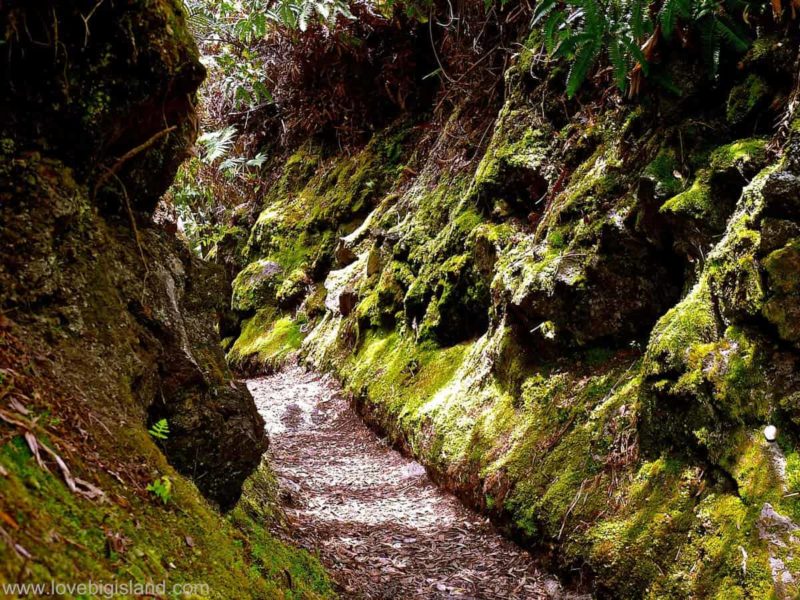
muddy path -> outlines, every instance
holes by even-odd
[[[389,447],[364,425],[341,395],[335,380],[294,366],[268,377],[248,381],[271,438],[270,461],[280,481],[282,502],[289,517],[292,539],[304,547],[317,550],[339,587],[342,597],[362,599],[442,599],[447,598],[500,599],[568,598],[554,577],[543,572],[528,553],[501,536],[488,522],[459,503],[455,498],[439,490],[429,479],[423,467]]]

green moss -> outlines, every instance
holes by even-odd
[[[673,197],[664,204],[661,208],[662,212],[669,212],[684,215],[697,220],[703,220],[713,215],[714,209],[712,202],[710,187],[701,181],[695,180],[690,189],[679,194]]]
[[[447,175],[433,162],[424,166],[416,180],[384,200],[351,237],[364,266],[367,252],[375,252],[380,270],[357,281],[360,303],[351,317],[328,313],[311,322],[300,352],[314,365],[335,371],[366,416],[413,453],[449,487],[480,508],[490,511],[531,542],[555,548],[556,561],[565,569],[588,564],[598,594],[618,598],[763,597],[771,579],[766,546],[755,534],[759,508],[768,500],[789,513],[790,501],[774,493],[782,487],[765,450],[751,434],[772,414],[767,356],[760,339],[745,327],[728,326],[760,303],[757,221],[747,211],[757,204],[755,182],[736,207],[738,188],[767,160],[764,139],[745,139],[708,150],[688,128],[681,129],[681,150],[698,173],[691,182],[674,175],[684,164],[676,148],[664,146],[663,131],[643,142],[646,152],[631,153],[627,144],[651,115],[646,107],[594,116],[553,136],[537,111],[510,102],[501,112],[491,142],[474,175]],[[641,208],[633,190],[642,174],[655,180],[659,198],[670,198],[661,210],[728,233],[697,270],[696,284],[654,327],[645,355],[602,336],[592,345],[568,329],[574,322],[574,295],[584,293],[595,320],[610,314],[591,279],[609,261],[615,274],[633,266],[609,256],[611,247],[648,237],[632,224]],[[530,190],[543,183],[556,190],[532,229]],[[351,187],[355,165],[331,164],[327,182]],[[552,308],[564,288],[572,294],[561,315]],[[461,339],[446,338],[448,330],[469,331]],[[316,191],[299,201],[313,203],[323,197]],[[751,555],[744,573],[740,546]],[[467,330],[479,316],[486,328]],[[285,218],[278,209],[271,218]]]
[[[254,316],[243,323],[242,332],[233,345],[228,354],[228,362],[235,367],[240,367],[246,364],[257,364],[263,369],[271,370],[282,364],[288,356],[299,349],[302,343],[304,336],[298,321],[287,316],[280,317],[273,308],[259,309]]]
[[[275,304],[277,291],[279,287],[283,269],[276,263],[262,259],[251,263],[237,275],[233,282],[232,309],[245,312],[254,310]]]
[[[665,202],[661,208],[661,212],[689,218],[719,229],[724,226],[724,222],[731,209],[730,201],[735,199],[721,197],[715,191],[715,178],[731,169],[745,170],[764,164],[766,160],[766,141],[760,137],[741,140],[716,148],[707,159],[707,166],[701,169],[689,189],[674,196]]]
[[[773,252],[767,256],[763,262],[764,267],[768,275],[770,288],[780,293],[797,293],[800,289],[800,240],[795,239],[784,247]]]
[[[714,172],[720,171],[734,167],[742,167],[749,164],[759,165],[763,165],[767,158],[767,142],[769,141],[764,138],[745,138],[717,148],[711,153],[709,161],[710,169]]]
[[[684,184],[683,178],[676,177],[675,172],[680,173],[680,165],[675,150],[671,148],[662,148],[653,160],[644,170],[644,175],[652,178],[656,183],[656,194],[660,197],[677,195],[680,192]]]
[[[763,79],[755,74],[750,74],[744,82],[736,86],[732,89],[728,98],[726,110],[726,115],[728,122],[735,124],[741,123],[755,112],[755,111],[767,98],[769,94],[769,87]]]
[[[282,523],[284,517],[278,510],[278,484],[275,477],[265,463],[246,481],[241,501],[227,518],[247,535],[245,547],[251,559],[251,572],[269,581],[283,582],[289,589],[284,592],[286,600],[305,600],[309,598],[332,598],[336,596],[329,578],[316,557],[308,552],[288,546],[278,541],[266,528],[272,525]]]
[[[168,475],[173,483],[173,495],[167,506],[152,500],[145,494],[132,493],[110,479],[102,484],[106,491],[116,489],[107,502],[85,500],[69,490],[60,478],[45,471],[37,465],[22,438],[17,437],[0,447],[0,465],[8,474],[0,478],[0,513],[13,539],[34,556],[33,560],[25,560],[6,545],[0,546],[0,582],[18,581],[23,570],[27,581],[119,581],[185,583],[208,584],[210,598],[228,598],[234,590],[243,598],[331,598],[334,594],[319,562],[305,552],[289,548],[266,532],[264,525],[233,518],[230,523],[211,508],[192,485],[171,469],[153,447],[150,468]],[[294,575],[292,586],[288,585],[283,572],[284,568]]]
[[[281,306],[290,306],[297,303],[304,296],[310,281],[309,277],[305,270],[299,269],[295,269],[284,279],[276,293],[276,297],[277,303]]]

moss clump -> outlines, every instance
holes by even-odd
[[[677,177],[676,173],[680,174],[680,164],[675,150],[671,148],[662,148],[650,164],[645,167],[643,174],[647,177],[652,178],[656,184],[655,192],[657,197],[670,197],[678,194],[682,189],[684,185],[684,181],[682,177]]]
[[[276,300],[279,306],[284,309],[291,308],[299,303],[306,294],[310,282],[310,278],[304,269],[295,269],[284,279],[276,293]]]
[[[267,306],[274,305],[283,270],[277,263],[261,259],[250,264],[237,275],[233,282],[232,308],[238,311],[245,312],[252,311]]]
[[[706,281],[702,279],[691,291],[686,298],[659,320],[653,330],[647,352],[645,372],[652,375],[677,369],[684,365],[688,352],[693,345],[707,343],[716,339],[718,332],[718,325],[714,310],[710,289]]]
[[[469,202],[473,202],[483,211],[491,214],[498,219],[516,214],[527,214],[535,209],[535,204],[546,192],[548,187],[547,176],[549,169],[546,163],[547,150],[552,138],[548,125],[525,109],[510,109],[506,107],[501,113],[491,141],[477,168],[467,196]],[[531,121],[539,126],[531,126]]]
[[[800,291],[800,240],[796,239],[790,242],[784,247],[769,254],[763,262],[768,275],[770,288],[780,293],[790,293]]]
[[[741,190],[746,182],[742,174],[750,174],[765,164],[767,159],[766,148],[766,140],[759,138],[751,138],[741,140],[719,147],[712,151],[707,161],[708,166],[700,169],[690,188],[674,196],[665,202],[660,212],[691,219],[715,230],[721,230],[731,212]]]
[[[763,264],[767,274],[769,289],[769,295],[763,306],[763,315],[778,328],[778,332],[783,339],[795,343],[800,340],[800,240],[795,239],[782,248],[771,253],[764,259]]]
[[[288,316],[280,316],[274,308],[265,308],[257,311],[254,316],[244,322],[241,333],[229,351],[227,358],[232,367],[247,371],[270,371],[280,366],[291,354],[299,349],[305,336],[298,321]]]
[[[101,484],[107,492],[115,491],[105,503],[83,499],[68,489],[61,479],[39,467],[21,437],[15,437],[0,448],[0,466],[6,474],[0,478],[0,511],[12,537],[34,558],[28,561],[7,545],[0,546],[0,583],[15,582],[24,570],[26,581],[132,581],[140,583],[167,581],[167,589],[176,584],[207,584],[209,598],[228,598],[234,590],[243,598],[298,599],[335,597],[331,585],[318,561],[306,552],[290,548],[272,536],[266,529],[267,521],[242,520],[242,508],[235,508],[230,519],[223,518],[201,497],[196,488],[167,466],[160,454],[152,448],[150,468],[169,477],[172,484],[171,498],[166,505],[109,478]],[[292,587],[287,584],[284,569],[293,574]]]
[[[750,74],[745,81],[733,88],[730,93],[728,98],[726,110],[726,117],[729,123],[736,124],[740,124],[755,113],[758,108],[767,100],[770,92],[768,85],[761,77],[755,74]]]

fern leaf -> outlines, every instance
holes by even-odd
[[[299,29],[302,32],[306,31],[313,7],[313,4],[307,0],[301,3],[299,8],[297,21]]]
[[[716,26],[719,36],[729,44],[735,51],[742,53],[747,51],[750,45],[750,42],[731,27],[722,19],[717,19]]]
[[[232,126],[229,126],[216,131],[205,133],[198,138],[198,143],[204,147],[205,151],[204,161],[208,163],[212,163],[218,159],[224,157],[232,148],[234,143],[234,139],[237,133],[236,128]]]
[[[568,98],[572,98],[585,80],[596,59],[598,52],[598,45],[594,43],[588,43],[581,46],[577,51],[567,79],[567,94]]]
[[[556,4],[557,0],[542,0],[537,4],[531,24],[532,26],[537,24],[543,19],[549,15],[553,10]]]
[[[162,418],[153,425],[147,432],[153,437],[160,440],[166,440],[168,437],[170,432],[167,419]]]
[[[718,74],[720,57],[720,42],[717,28],[718,24],[718,19],[711,17],[702,20],[700,34],[702,45],[704,61],[709,74],[712,79],[716,79]]]
[[[652,29],[652,24],[649,18],[649,4],[645,6],[645,0],[630,0],[630,4],[628,17],[631,33],[635,41],[640,42],[643,38],[651,33]]]
[[[595,36],[589,32],[585,32],[583,33],[576,33],[569,36],[560,42],[553,55],[554,58],[568,57],[578,52],[578,48],[591,44],[595,41]]]
[[[564,30],[559,29],[565,22],[565,14],[561,11],[555,11],[549,15],[544,26],[544,37],[545,49],[549,55],[553,55],[559,41],[557,34]]]
[[[691,4],[692,0],[665,0],[659,15],[662,27],[662,31],[667,38],[671,37],[677,22],[679,18],[689,18],[691,15]]]
[[[627,50],[629,55],[638,63],[643,72],[646,77],[649,73],[649,63],[644,53],[636,42],[630,39],[626,36],[622,36],[621,42]]]
[[[612,67],[614,79],[615,83],[620,91],[624,93],[627,89],[629,65],[625,52],[624,46],[620,38],[611,41],[608,51]]]

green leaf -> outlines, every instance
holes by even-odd
[[[627,88],[628,78],[627,79],[630,68],[625,52],[625,48],[621,39],[618,38],[611,41],[609,48],[609,57],[611,61],[614,78],[616,84],[620,91],[625,92]]]
[[[659,15],[664,35],[668,38],[672,35],[678,19],[691,17],[691,4],[692,0],[665,0]]]
[[[166,505],[171,500],[172,485],[171,481],[166,475],[155,480],[147,486],[147,490],[158,498]]]
[[[630,55],[640,66],[644,75],[648,75],[649,71],[649,64],[643,52],[637,43],[624,36],[621,41]]]
[[[578,46],[584,46],[595,41],[596,37],[592,32],[586,32],[574,34],[561,41],[553,54],[553,58],[558,58],[567,57],[577,53]]]
[[[567,97],[572,98],[583,83],[597,56],[598,50],[598,45],[593,43],[589,43],[580,47],[576,55],[570,70],[567,81]]]
[[[750,42],[736,32],[721,19],[717,19],[716,28],[719,36],[723,39],[736,51],[742,53],[747,51],[750,46]]]
[[[538,3],[536,7],[531,25],[536,25],[551,12],[556,5],[557,0],[543,0]]]
[[[204,162],[208,163],[212,163],[218,159],[223,157],[232,149],[235,137],[237,133],[236,128],[232,126],[228,126],[219,130],[201,135],[197,141],[205,148]]]
[[[559,41],[557,37],[558,28],[565,23],[565,14],[561,11],[555,11],[549,15],[545,23],[544,30],[545,49],[549,55],[553,54]]]
[[[166,440],[168,437],[170,432],[167,419],[162,418],[153,425],[147,432],[153,437],[160,440]]]

